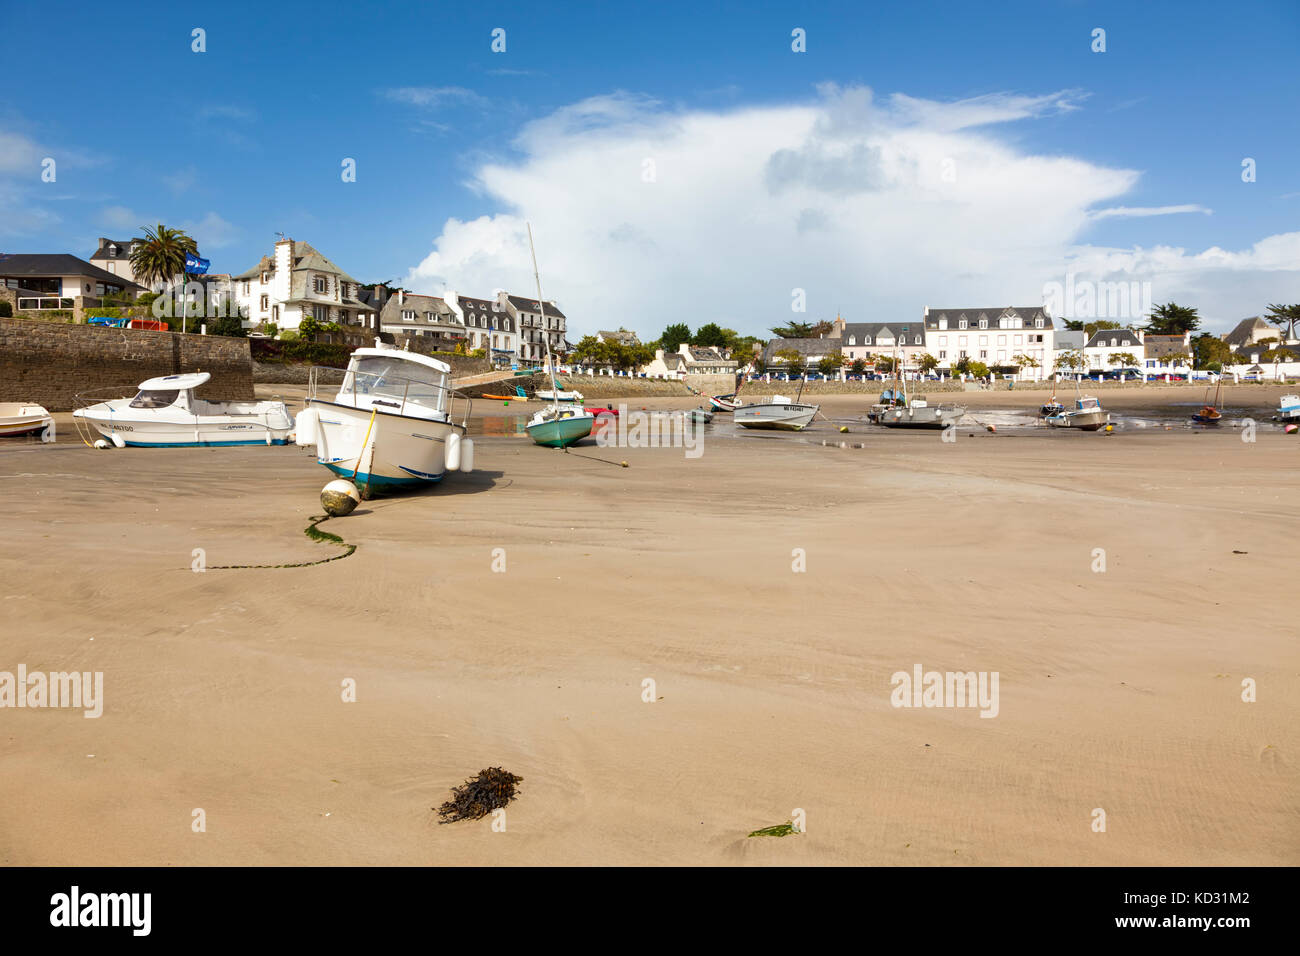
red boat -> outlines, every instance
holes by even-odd
[[[617,409],[605,407],[584,407],[584,412],[597,416],[604,415],[610,415],[616,417],[620,414]]]

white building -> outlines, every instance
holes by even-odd
[[[273,256],[263,257],[258,265],[234,278],[236,298],[244,312],[246,328],[272,322],[281,330],[296,330],[304,317],[311,316],[320,324],[331,322],[374,329],[377,325],[377,314],[372,307],[358,299],[358,282],[308,244],[285,238],[276,243]]]
[[[1020,378],[1037,381],[1051,375],[1055,354],[1053,319],[1043,306],[952,309],[923,309],[926,351],[937,359],[941,370],[949,370],[963,358],[983,363],[990,368],[1020,365]],[[1025,356],[1037,363],[1037,367],[1023,365],[1016,356]]]
[[[1128,368],[1140,373],[1145,373],[1145,349],[1142,330],[1122,329],[1097,330],[1088,340],[1082,351],[1085,363],[1084,374],[1102,373]],[[1124,359],[1131,356],[1133,361],[1126,365]]]
[[[482,299],[459,294],[452,289],[443,294],[442,299],[464,327],[467,338],[467,346],[471,351],[483,348],[494,362],[513,364],[519,357],[519,333],[516,319],[505,306],[505,292],[498,291],[493,299]]]

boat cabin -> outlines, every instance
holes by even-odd
[[[194,399],[193,390],[210,380],[210,373],[200,372],[163,376],[147,380],[139,384],[139,392],[130,402],[128,407],[135,409],[160,409],[175,406],[185,410],[199,411],[194,406],[198,404],[205,404]]]
[[[335,403],[406,416],[441,421],[449,421],[450,385],[450,366],[438,359],[403,350],[379,348],[359,348],[353,353],[342,385],[335,399]]]

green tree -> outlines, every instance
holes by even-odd
[[[1108,360],[1113,365],[1118,365],[1122,368],[1138,367],[1140,363],[1139,359],[1131,352],[1110,353]]]
[[[1066,350],[1061,352],[1056,356],[1054,364],[1055,369],[1073,372],[1082,371],[1086,366],[1086,358],[1080,350]]]
[[[1183,307],[1172,302],[1158,305],[1153,308],[1145,330],[1154,334],[1179,334],[1196,331],[1200,324],[1198,312],[1195,308]]]
[[[714,347],[723,348],[729,344],[726,331],[715,323],[710,322],[698,328],[691,340],[692,344],[701,347]]]
[[[873,356],[874,368],[880,372],[892,372],[895,370],[896,360],[892,355],[881,353]]]
[[[214,318],[208,328],[209,334],[231,337],[247,337],[247,332],[242,325],[242,321],[238,315],[227,315]]]
[[[659,346],[666,352],[676,352],[681,344],[691,342],[691,332],[689,326],[683,323],[675,323],[667,326],[659,341]]]
[[[841,357],[836,355],[826,355],[819,360],[817,364],[818,372],[824,376],[831,376],[841,367],[842,363]]]
[[[1025,369],[1036,369],[1041,367],[1041,363],[1035,358],[1024,353],[1013,356],[1013,362],[1018,368]]]
[[[321,326],[313,316],[309,315],[305,315],[301,319],[297,330],[300,338],[307,340],[312,340],[321,330]]]
[[[1097,331],[1118,329],[1122,327],[1121,323],[1113,320],[1095,320],[1084,323],[1083,329],[1087,338],[1090,339]]]
[[[866,370],[866,364],[863,359],[857,357],[851,364],[851,370],[854,375],[863,375]]]
[[[776,351],[773,357],[782,360],[782,370],[787,372],[792,377],[801,377],[804,369],[804,357],[797,349],[785,348]]]
[[[1193,359],[1193,368],[1200,370],[1209,370],[1212,364],[1225,365],[1231,353],[1231,349],[1226,342],[1216,336],[1209,333],[1203,333],[1193,338],[1191,343]]]
[[[814,325],[806,323],[793,321],[784,326],[773,327],[768,330],[777,338],[806,338],[815,337]]]
[[[1275,304],[1269,304],[1265,320],[1285,330],[1284,341],[1292,341],[1295,337],[1295,327],[1300,321],[1300,304],[1285,305]]]
[[[918,367],[922,373],[929,374],[939,367],[939,360],[934,356],[929,353],[923,353],[918,360]]]
[[[984,362],[978,361],[971,361],[968,365],[967,373],[981,379],[989,375],[989,368]]]

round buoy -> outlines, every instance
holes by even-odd
[[[1284,427],[1284,432],[1287,434],[1294,434],[1300,427],[1294,424],[1289,424]]]
[[[838,429],[840,433],[847,433],[849,430],[847,426],[842,426]]]
[[[94,448],[104,450],[113,447],[109,442],[102,438],[94,441]]]
[[[996,426],[991,424],[985,426],[987,431],[991,433],[996,433]]]
[[[323,488],[320,496],[322,505],[327,514],[334,517],[346,516],[352,512],[360,502],[360,495],[354,483],[346,479],[336,479],[331,481]]]
[[[1110,424],[1106,424],[1104,431],[1108,433],[1113,432],[1114,426]]]
[[[628,462],[626,460],[622,460],[620,463],[621,467],[628,468],[629,466]]]

